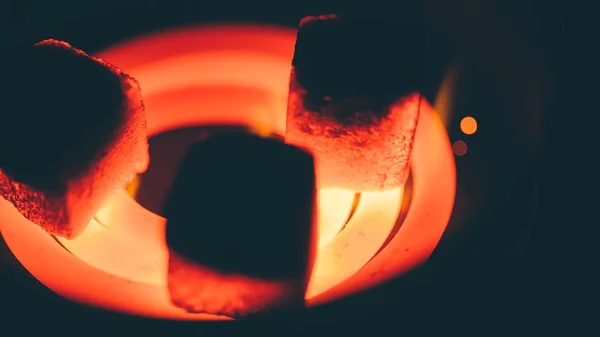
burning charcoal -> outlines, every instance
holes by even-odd
[[[410,158],[419,112],[423,56],[422,36],[416,29],[386,21],[367,18],[353,19],[331,15],[303,18],[298,31],[291,78],[287,117],[286,142],[308,148],[314,151],[318,185],[322,187],[344,188],[365,191],[379,191],[401,186],[407,180]]]
[[[275,140],[242,133],[228,133],[211,137],[191,147],[181,166],[172,188],[164,213],[167,219],[166,237],[169,250],[168,286],[173,304],[190,312],[217,314],[238,318],[297,309],[304,307],[304,295],[313,261],[315,241],[314,235],[315,199],[314,166],[312,156],[302,150]]]
[[[46,40],[4,58],[10,59],[3,64],[4,89],[0,92],[3,107],[0,119],[3,127],[0,136],[0,195],[14,205],[28,220],[39,225],[49,233],[72,239],[81,233],[109,195],[115,190],[125,186],[138,173],[145,171],[149,161],[144,108],[138,83],[132,78],[110,64],[90,56],[64,42],[53,40]]]

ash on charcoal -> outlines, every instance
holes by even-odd
[[[342,17],[333,15],[304,18],[298,31],[290,83],[286,132],[286,142],[309,148],[315,155],[318,183],[320,187],[346,188],[362,191],[379,191],[399,187],[404,184],[408,176],[409,163],[419,112],[424,53],[422,33],[415,27],[388,20],[380,20],[369,17]]]
[[[304,293],[305,283],[303,279],[271,280],[237,274],[226,274],[204,267],[181,256],[171,250],[169,256],[168,283],[169,291],[173,304],[191,313],[204,313],[227,316],[234,318],[242,318],[290,307],[302,307],[304,303]]]
[[[41,226],[51,234],[71,238],[82,232],[109,194],[127,184],[137,173],[145,170],[149,161],[144,110],[139,85],[135,80],[110,64],[92,57],[62,41],[46,40],[31,47],[19,50],[5,58],[3,81],[7,84],[0,93],[4,107],[2,111],[2,123],[11,127],[5,129],[0,136],[0,195],[9,201],[29,220]]]
[[[343,122],[331,112],[327,112],[327,106],[324,107],[325,113],[318,113],[306,110],[303,104],[304,89],[297,87],[290,91],[286,132],[286,142],[310,149],[314,154],[318,183],[320,187],[343,188],[360,191],[382,191],[402,186],[408,177],[410,159],[419,113],[420,95],[416,93],[402,98],[388,107],[385,114],[377,113],[367,108],[354,110],[357,105],[351,104]],[[341,105],[334,102],[336,108]]]
[[[212,136],[192,146],[184,158],[172,187],[163,213],[168,220],[166,231],[167,244],[171,253],[168,282],[172,303],[189,311],[221,314],[238,317],[302,302],[313,259],[316,242],[314,225],[315,199],[314,166],[312,156],[304,151],[274,139],[260,137],[246,133],[232,132]]]

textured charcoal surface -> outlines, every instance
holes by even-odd
[[[302,301],[314,257],[315,237],[314,223],[315,199],[314,166],[312,156],[306,152],[279,141],[241,133],[234,132],[212,136],[190,147],[182,163],[166,203],[164,213],[167,219],[167,242],[170,251],[169,274],[169,289],[173,303],[189,311],[214,313],[237,317],[259,312]]]
[[[318,187],[342,188],[360,191],[382,191],[402,186],[408,177],[411,153],[420,110],[421,96],[417,93],[405,96],[388,106],[386,114],[380,115],[370,110],[353,110],[352,117],[347,116],[343,123],[335,116],[307,110],[304,105],[304,89],[298,85],[293,72],[291,78],[292,83],[288,103],[286,134],[286,142],[310,149],[314,153]]]
[[[334,15],[303,18],[298,31],[291,78],[287,117],[286,142],[309,148],[315,155],[318,185],[324,187],[343,188],[366,191],[379,191],[400,187],[408,177],[409,161],[419,114],[420,96],[423,73],[424,52],[423,33],[415,26],[404,25],[393,21],[375,19],[368,17],[342,17]]]
[[[305,288],[306,284],[302,278],[273,280],[267,280],[240,274],[223,273],[217,270],[205,267],[180,256],[171,250],[169,255],[168,286],[172,303],[177,306],[189,312],[223,315],[238,319],[280,310],[292,307],[303,308]]]
[[[213,136],[190,147],[180,167],[168,197],[163,215],[168,219],[167,230],[167,242],[169,247],[191,260],[224,272],[234,272],[268,278],[278,278],[295,277],[304,273],[311,247],[315,191],[313,158],[310,154],[279,141],[241,133],[231,133]]]
[[[1,91],[3,104],[2,119],[3,126],[12,126],[3,130],[1,149],[3,155],[0,164],[5,172],[20,181],[38,189],[47,190],[58,190],[65,187],[67,181],[74,175],[80,175],[98,155],[99,151],[113,138],[124,117],[120,110],[126,99],[121,83],[121,76],[116,74],[110,67],[89,57],[85,53],[59,41],[50,40],[41,42],[30,48],[20,50],[13,60],[13,64],[4,64],[8,76],[3,79],[7,82]]]
[[[0,136],[0,195],[9,201],[29,220],[41,226],[50,233],[69,238],[76,236],[84,230],[91,218],[112,191],[123,186],[138,173],[145,170],[149,162],[145,118],[140,88],[135,80],[108,63],[90,56],[64,42],[46,39],[32,47],[20,50],[12,55],[3,57],[6,86],[0,92],[4,106],[0,112],[4,128]]]
[[[387,107],[399,98],[421,90],[424,61],[424,48],[423,35],[419,28],[390,21],[378,20],[367,17],[359,18],[351,18],[330,15],[304,18],[298,30],[293,63],[297,83],[307,91],[304,100],[307,110],[320,111],[322,106],[343,118],[349,110],[343,108],[344,105],[353,104],[369,108],[374,114],[385,115],[388,111]]]

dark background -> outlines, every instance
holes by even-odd
[[[22,268],[2,244],[0,251],[0,326],[20,328],[5,336],[27,335],[24,329],[50,334],[156,336],[185,335],[252,335],[275,331],[280,335],[396,335],[406,332],[476,332],[481,335],[490,335],[503,330],[541,334],[555,329],[555,325],[570,324],[571,329],[581,327],[584,298],[576,295],[572,283],[581,277],[573,273],[563,228],[577,224],[572,207],[577,201],[564,176],[577,168],[578,163],[564,159],[574,147],[564,125],[569,120],[562,97],[567,85],[567,6],[559,1],[513,0],[401,1],[385,6],[325,1],[282,2],[113,0],[108,1],[58,0],[0,0],[0,34],[5,49],[51,37],[66,40],[90,53],[137,35],[175,26],[213,22],[258,22],[295,26],[304,15],[330,13],[375,13],[390,15],[422,25],[428,39],[427,96],[432,99],[447,65],[455,61],[462,66],[449,132],[452,141],[460,139],[458,124],[462,116],[473,113],[480,123],[480,131],[468,139],[469,151],[465,157],[457,157],[458,185],[456,206],[447,233],[427,264],[395,281],[330,305],[272,322],[250,322],[227,324],[161,322],[123,316],[78,306],[61,299],[41,285]]]

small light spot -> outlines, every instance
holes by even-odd
[[[471,135],[475,133],[477,130],[478,124],[477,126],[477,122],[474,117],[467,116],[469,117],[465,117],[461,120],[460,125],[461,131],[467,135]]]
[[[141,177],[140,175],[136,175],[136,176],[127,187],[126,190],[129,195],[133,198],[135,198],[136,197],[139,190],[141,181]]]
[[[463,141],[457,141],[453,143],[452,148],[453,151],[455,155],[460,156],[462,156],[466,154],[467,152],[467,144]]]
[[[255,125],[250,128],[250,131],[254,133],[258,136],[265,138],[272,136],[272,134],[271,129],[263,125]]]

